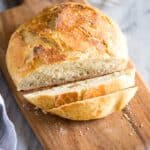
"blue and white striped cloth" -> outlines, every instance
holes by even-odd
[[[9,119],[7,115],[4,103],[4,101],[1,95],[0,96],[0,150],[16,150],[17,143],[17,139],[15,130],[14,126],[10,120]]]

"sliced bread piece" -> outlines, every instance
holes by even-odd
[[[24,95],[25,99],[29,101],[31,103],[44,110],[48,110],[55,107],[69,103],[73,102],[87,99],[107,94],[117,91],[122,89],[131,87],[135,85],[135,70],[133,69],[128,69],[123,71],[117,72],[107,75],[86,80],[76,82],[56,87],[51,88],[46,90],[39,91]]]
[[[130,88],[119,91],[116,92],[108,95],[96,97],[89,99],[87,99],[83,101],[79,101],[68,104],[63,105],[59,107],[51,109],[47,112],[57,115],[61,117],[73,120],[88,120],[102,118],[112,113],[120,110],[124,108],[133,97],[135,94],[137,90],[137,87],[132,87],[134,88]]]

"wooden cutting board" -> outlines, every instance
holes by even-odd
[[[115,113],[103,119],[92,121],[77,122],[73,121],[66,120],[49,114],[45,115],[38,110],[36,110],[29,104],[24,100],[21,92],[17,92],[13,83],[9,76],[6,68],[5,59],[5,55],[8,43],[10,36],[15,29],[21,24],[33,16],[42,9],[46,6],[57,3],[64,2],[63,0],[25,0],[21,5],[15,8],[7,10],[7,11],[0,13],[0,66],[4,76],[5,77],[12,92],[20,108],[31,127],[36,135],[40,141],[44,149],[59,150],[142,150],[146,150],[150,149],[150,92],[148,87],[143,81],[139,74],[136,75],[136,83],[139,88],[138,92],[135,97],[127,107],[121,112]],[[80,0],[77,1],[83,3],[86,1]]]

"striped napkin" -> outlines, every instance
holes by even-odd
[[[0,96],[0,150],[16,150],[17,140],[16,134],[14,126],[10,120],[9,119],[7,115],[6,110],[4,103],[4,101],[1,95]]]

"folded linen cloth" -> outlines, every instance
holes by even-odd
[[[9,119],[7,115],[6,110],[4,103],[4,101],[1,95],[0,96],[0,150],[16,150],[17,140],[15,129],[13,124]]]

